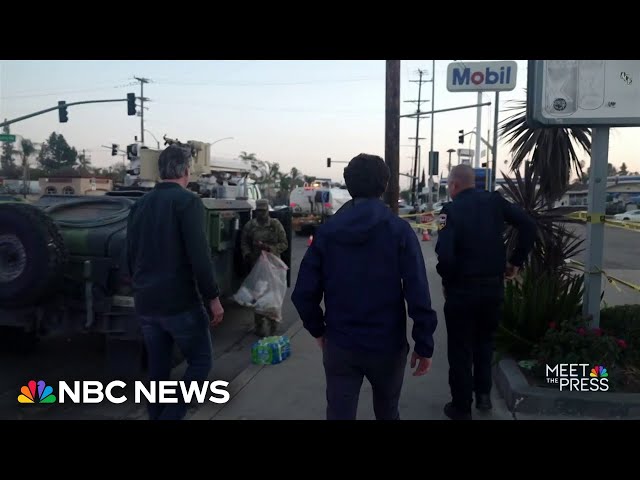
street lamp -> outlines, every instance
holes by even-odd
[[[160,143],[152,132],[146,129],[144,131],[148,133],[156,140],[157,144],[157,149],[160,150]]]
[[[223,141],[223,140],[227,140],[234,139],[234,137],[225,137],[209,143],[210,146],[216,143]]]
[[[226,137],[217,140],[213,142],[209,142],[208,144],[210,147],[215,144],[222,141],[234,139],[234,137]],[[211,163],[213,159],[213,155],[211,151],[210,154],[210,158],[209,162]]]

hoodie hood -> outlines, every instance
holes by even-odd
[[[382,223],[388,221],[393,215],[388,206],[381,199],[355,199],[350,201],[343,205],[337,213],[323,226],[324,233],[332,238],[332,240],[339,243],[354,244],[363,244],[370,238],[370,234],[373,229]]]

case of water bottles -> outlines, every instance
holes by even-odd
[[[272,336],[268,337],[265,337],[253,344],[251,349],[252,363],[263,365],[277,364],[282,362],[290,356],[291,352],[290,340],[288,336]]]

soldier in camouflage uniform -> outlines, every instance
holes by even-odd
[[[242,232],[241,241],[241,249],[244,260],[252,268],[260,256],[263,250],[271,253],[279,257],[288,247],[288,243],[285,230],[280,221],[269,216],[269,204],[267,199],[259,199],[256,203],[255,217],[246,224]],[[277,328],[277,321],[256,313],[255,316],[255,333],[260,337],[275,335]]]

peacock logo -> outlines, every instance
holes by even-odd
[[[22,404],[26,404],[43,403],[47,404],[56,403],[57,399],[53,392],[53,388],[47,385],[44,380],[35,381],[31,379],[26,385],[21,387],[20,394],[18,397],[18,402]]]
[[[608,373],[606,368],[603,366],[593,366],[595,367],[591,369],[590,373],[590,377],[601,378],[603,378],[608,377]]]

